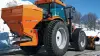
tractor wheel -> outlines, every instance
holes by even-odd
[[[40,46],[35,46],[37,47],[31,46],[21,46],[20,48],[28,55],[32,55],[37,53],[40,48]]]
[[[75,50],[80,51],[81,51],[85,50],[87,42],[87,40],[85,32],[83,31],[79,28],[77,28],[73,33],[72,35],[73,41],[71,44],[73,48],[74,46]]]
[[[51,21],[48,25],[45,31],[44,36],[44,46],[46,49],[46,50],[50,56],[63,56],[66,52],[68,48],[69,40],[69,35],[67,27],[65,23],[61,21],[55,20],[53,21]]]

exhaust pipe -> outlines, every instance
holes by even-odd
[[[24,37],[26,36],[22,37],[18,37],[13,39],[12,41],[15,41],[11,44],[15,45],[20,43],[32,41],[33,40],[29,37]]]

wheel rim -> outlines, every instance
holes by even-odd
[[[84,32],[81,32],[80,35],[80,42],[79,40],[81,47],[84,47],[86,43],[84,42],[86,42],[85,37],[85,36]]]
[[[66,32],[64,28],[59,28],[56,33],[56,43],[59,48],[62,49],[66,46],[67,40]]]

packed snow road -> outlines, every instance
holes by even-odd
[[[92,51],[94,50],[86,50],[82,52],[76,51],[72,49],[69,49],[67,53],[66,51],[66,54],[63,56],[100,56],[100,50],[99,52],[100,48],[100,45],[98,45],[97,47],[96,45],[96,50]],[[20,50],[15,50],[17,51],[14,50],[10,52],[6,53],[1,53],[1,55],[0,56],[7,56],[5,55],[9,56],[11,55],[14,56],[28,56],[26,55],[25,54],[22,50],[18,49]],[[37,55],[29,55],[32,56],[48,56],[44,49],[45,48],[41,48],[41,49]]]

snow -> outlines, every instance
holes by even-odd
[[[2,0],[4,1],[0,1],[0,10],[1,12],[1,8],[5,8],[8,1],[9,3],[9,0],[8,0]]]
[[[94,31],[84,31],[86,34],[86,36],[97,36],[98,34],[98,32]]]

